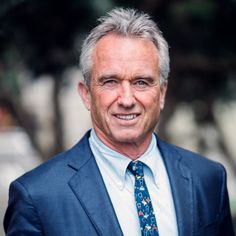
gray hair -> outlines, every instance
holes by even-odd
[[[159,60],[160,82],[162,83],[168,79],[169,70],[169,54],[168,45],[161,32],[155,22],[151,20],[149,15],[145,14],[134,9],[115,8],[115,9],[107,13],[107,15],[99,19],[100,24],[93,29],[84,41],[81,52],[80,59],[80,68],[81,68],[85,83],[89,86],[91,78],[92,66],[92,54],[97,42],[103,37],[111,33],[128,37],[136,37],[145,39],[149,40],[153,42],[157,48],[159,53]]]

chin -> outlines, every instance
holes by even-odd
[[[120,134],[114,135],[114,140],[118,141],[116,142],[125,143],[136,143],[140,141],[141,139],[141,135],[140,135],[136,133],[135,134],[131,132],[126,133],[122,134],[123,132],[118,133]]]

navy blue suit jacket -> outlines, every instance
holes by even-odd
[[[68,151],[59,155],[33,170],[27,173],[12,183],[10,189],[9,205],[5,216],[4,225],[7,236],[35,235],[58,236],[95,236],[99,235],[108,236],[119,236],[123,235],[107,191],[95,160],[88,143],[89,131],[78,144]],[[158,139],[157,143],[163,157],[169,177],[176,211],[179,235],[182,236],[234,236],[229,206],[226,183],[226,174],[224,168],[219,164],[204,158],[198,155],[175,146],[166,143]]]

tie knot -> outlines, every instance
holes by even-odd
[[[137,174],[137,176],[141,176],[142,177],[144,175],[143,170],[143,163],[139,161],[131,161],[128,166],[128,168],[131,172],[132,174],[136,176]]]

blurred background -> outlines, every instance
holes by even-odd
[[[171,66],[168,95],[166,105],[157,129],[159,136],[168,141],[204,155],[211,159],[221,162],[227,168],[230,201],[234,222],[236,222],[236,73],[236,35],[235,31],[236,15],[236,0],[113,0],[0,0],[0,220],[2,221],[7,203],[7,195],[9,184],[15,178],[50,158],[54,155],[74,145],[91,125],[89,115],[83,106],[76,89],[77,84],[81,77],[78,61],[82,41],[88,32],[97,24],[96,19],[114,7],[118,6],[127,7],[135,7],[152,15],[153,19],[157,22],[170,46]],[[0,227],[0,235],[4,235],[2,227]]]

